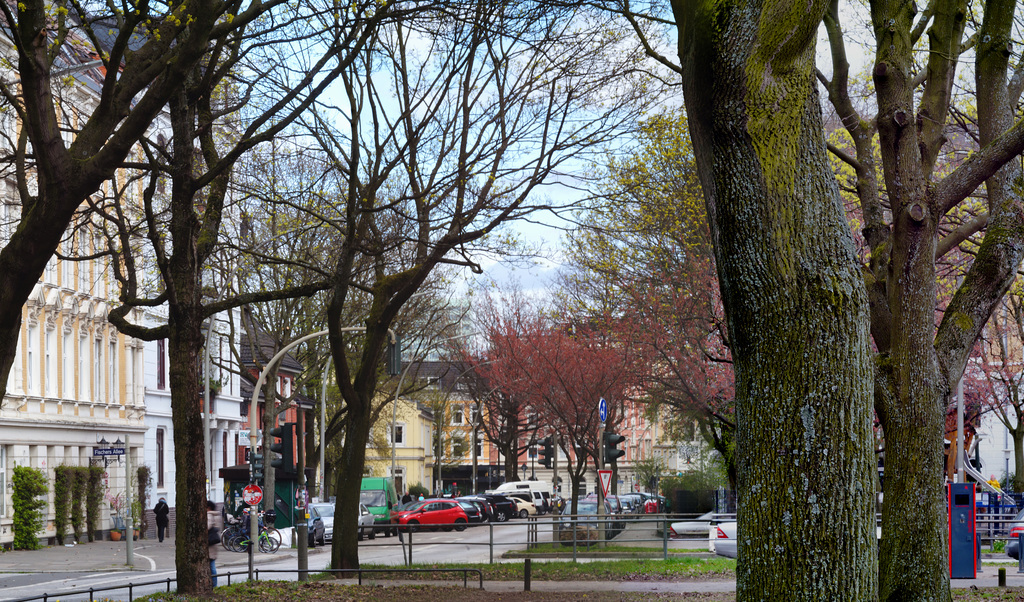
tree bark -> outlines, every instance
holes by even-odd
[[[872,500],[875,465],[871,427],[872,394],[867,301],[835,180],[827,161],[818,99],[813,80],[814,37],[825,5],[779,1],[753,7],[735,2],[701,3],[673,2],[678,24],[685,99],[697,163],[713,233],[721,289],[732,338],[736,375],[739,553],[737,569],[737,599],[822,600],[874,600],[877,595],[877,560]]]

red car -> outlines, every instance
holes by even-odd
[[[421,526],[440,528],[446,531],[454,529],[461,531],[467,527],[468,517],[457,501],[448,499],[427,499],[422,501],[413,502],[402,507],[391,514],[392,524],[406,525],[408,531],[415,531]]]

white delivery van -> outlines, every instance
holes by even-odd
[[[549,511],[551,507],[552,487],[551,483],[539,481],[518,481],[504,483],[487,493],[506,495],[514,493],[523,494],[528,494],[537,508],[539,513],[543,513]]]

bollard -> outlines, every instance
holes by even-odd
[[[528,558],[524,560],[524,591],[531,591],[531,559]]]
[[[1006,587],[1006,571],[1005,567],[998,568],[998,586],[1004,588]]]
[[[1021,547],[1024,546],[1024,533],[1020,533],[1018,536],[1018,573],[1024,573],[1024,553],[1024,549]]]

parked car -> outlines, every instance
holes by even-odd
[[[375,516],[364,504],[360,504],[360,513],[358,519],[358,539],[361,540],[367,536],[371,539],[375,539],[376,535],[375,522]]]
[[[307,523],[308,543],[310,548],[316,547],[318,541],[320,545],[325,545],[325,527],[324,522],[318,510],[311,505],[307,508],[308,512],[307,517]]]
[[[487,522],[487,517],[486,512],[483,508],[481,502],[477,502],[461,499],[454,500],[459,504],[467,516],[467,519],[470,524]]]
[[[643,509],[643,497],[638,493],[625,493],[618,496],[619,500],[622,505],[624,512],[631,513],[642,513]]]
[[[324,528],[324,536],[326,541],[333,541],[333,526],[335,505],[330,503],[315,503],[310,505],[311,509],[315,508],[319,514],[323,522]]]
[[[406,527],[410,531],[416,531],[422,526],[433,528],[439,528],[449,531],[453,528],[459,531],[465,530],[469,518],[457,501],[446,499],[425,499],[402,507],[399,511],[392,514],[391,518],[392,524]]]
[[[494,513],[494,508],[492,504],[482,497],[474,495],[467,496],[463,496],[456,499],[459,501],[466,501],[477,505],[483,513],[483,518],[485,522],[489,522],[495,520]]]
[[[605,499],[606,503],[609,504],[611,514],[624,514],[623,508],[617,496],[613,495],[608,495]],[[597,494],[589,494],[580,501],[596,504],[597,498]]]
[[[714,546],[714,552],[718,555],[733,558],[737,558],[737,524],[734,520],[718,524],[710,532],[710,537]]]
[[[669,535],[670,538],[693,537],[695,536],[704,537],[709,535],[713,512],[708,512],[691,520],[679,521],[671,523]]]
[[[578,502],[576,515],[571,514],[571,504],[567,504],[563,512],[558,527],[558,538],[562,545],[573,545],[574,540],[579,545],[589,546],[600,539],[600,527],[603,522],[605,540],[610,540],[620,533],[624,528],[624,524],[620,522],[606,519],[602,521],[597,518],[597,499],[583,499]],[[604,504],[605,510],[605,516],[614,517],[610,504],[606,500]]]
[[[490,503],[493,509],[493,520],[497,522],[506,522],[511,518],[518,515],[518,508],[515,502],[506,496],[497,494],[482,494],[478,496]]]
[[[538,512],[536,505],[528,499],[530,495],[529,493],[514,493],[507,496],[517,505],[516,516],[522,518],[526,518],[530,515],[536,515]]]

